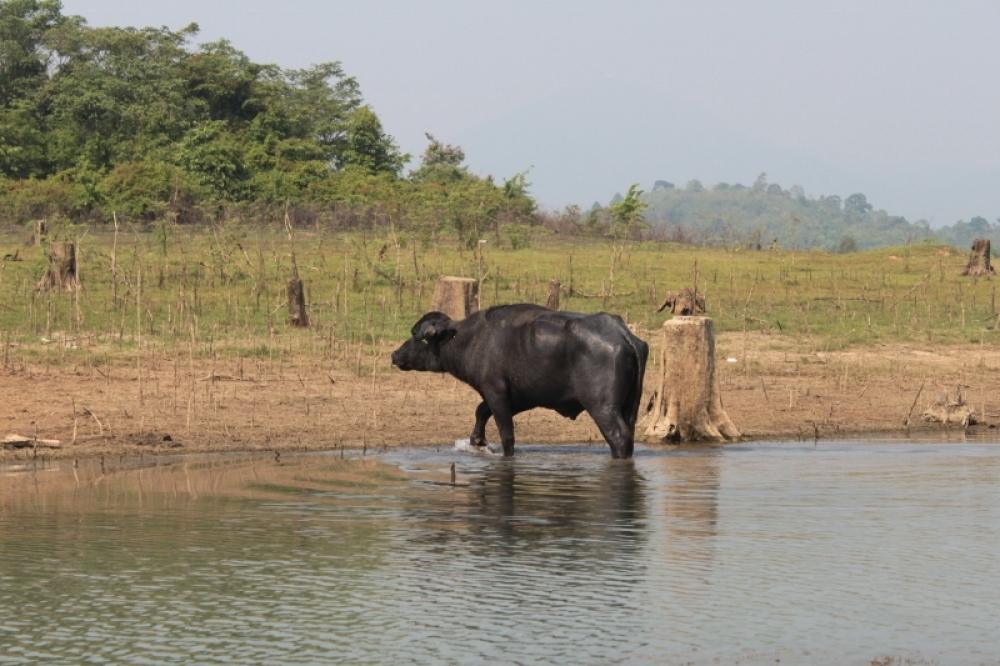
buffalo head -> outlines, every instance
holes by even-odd
[[[440,372],[444,371],[440,358],[441,346],[456,334],[455,324],[446,314],[434,311],[423,315],[411,329],[411,338],[402,344],[391,356],[392,364],[402,370],[406,371],[410,370]]]

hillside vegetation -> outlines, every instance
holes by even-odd
[[[905,218],[874,207],[863,193],[855,193],[843,199],[837,195],[810,197],[798,185],[787,189],[768,181],[762,173],[751,186],[723,183],[707,188],[695,179],[682,188],[665,181],[658,181],[642,200],[647,204],[646,217],[657,235],[679,241],[723,245],[769,246],[774,242],[790,248],[819,248],[841,252],[934,239],[962,248],[968,247],[975,238],[990,238],[996,246],[1000,240],[1000,221],[992,223],[980,216],[933,230],[924,219],[911,222]]]
[[[462,150],[429,136],[423,160],[404,177],[403,170],[410,157],[401,153],[371,106],[365,105],[358,82],[335,61],[295,70],[256,62],[225,40],[196,45],[197,24],[175,31],[165,28],[89,27],[81,17],[64,15],[57,0],[0,0],[0,221],[18,224],[38,219],[109,223],[113,217],[139,222],[193,223],[260,216],[290,205],[293,219],[321,220],[340,227],[403,225],[430,234],[448,231],[467,243],[503,223],[530,221],[535,207],[522,174],[500,183],[468,172]]]

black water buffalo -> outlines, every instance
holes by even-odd
[[[492,414],[499,430],[505,457],[513,455],[514,443],[513,415],[537,407],[549,408],[574,420],[584,409],[591,415],[608,443],[614,458],[631,458],[648,348],[646,343],[632,334],[619,317],[605,313],[590,315],[552,310],[531,304],[496,306],[457,322],[440,312],[428,312],[412,327],[412,337],[392,354],[392,364],[401,369],[449,373],[473,388],[482,396],[470,440],[476,447],[485,445],[485,424]]]

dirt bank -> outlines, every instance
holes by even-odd
[[[478,398],[471,389],[446,376],[379,370],[358,376],[356,369],[304,355],[275,364],[240,360],[150,362],[139,372],[133,367],[100,368],[24,366],[0,372],[0,437],[10,433],[61,441],[61,448],[0,450],[0,462],[36,456],[61,457],[165,451],[184,452],[355,447],[379,448],[398,445],[447,444],[469,435]],[[977,345],[923,347],[901,344],[823,352],[812,348],[809,342],[783,336],[728,334],[719,338],[718,352],[723,398],[732,420],[749,438],[835,436],[839,433],[902,430],[908,414],[914,427],[921,427],[920,412],[946,390],[962,384],[968,400],[988,423],[1000,420],[1000,350]],[[602,442],[595,425],[584,415],[572,422],[544,409],[519,415],[516,432],[521,442]],[[492,424],[489,434],[493,442],[498,438]]]

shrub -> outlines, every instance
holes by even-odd
[[[531,228],[523,224],[508,224],[503,227],[503,232],[511,248],[517,250],[530,247],[531,243]]]
[[[60,216],[67,217],[76,217],[90,209],[95,203],[93,194],[84,183],[75,180],[71,172],[61,172],[45,179],[27,179],[7,182],[0,194],[0,210],[3,216],[10,220],[22,222],[32,219]]]
[[[100,190],[109,209],[146,220],[152,219],[171,207],[178,212],[179,218],[192,208],[203,192],[194,184],[186,173],[174,165],[159,161],[147,160],[118,165],[100,181]]]

